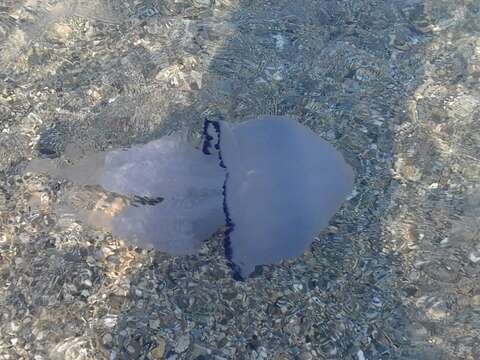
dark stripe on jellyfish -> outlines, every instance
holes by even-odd
[[[205,118],[203,126],[203,130],[202,135],[203,138],[202,151],[204,154],[211,155],[210,149],[212,145],[211,142],[214,138],[208,134],[208,128],[211,122],[206,118]]]
[[[234,230],[235,226],[230,216],[229,210],[227,204],[227,198],[226,187],[229,175],[227,172],[225,179],[222,189],[223,199],[223,209],[225,217],[226,227],[224,234],[224,251],[227,263],[231,270],[233,278],[238,281],[242,281],[246,280],[241,276],[241,270],[239,266],[233,262],[233,252],[231,240],[230,235]]]
[[[241,270],[239,266],[233,262],[233,252],[230,234],[234,231],[235,225],[231,218],[227,203],[227,184],[229,176],[228,169],[227,169],[223,160],[221,148],[221,129],[219,121],[211,121],[205,118],[204,127],[204,134],[205,138],[203,146],[204,153],[210,154],[209,149],[210,151],[212,137],[208,135],[208,128],[211,124],[217,134],[217,141],[214,147],[218,152],[219,164],[221,167],[226,169],[225,179],[222,187],[223,203],[223,210],[225,218],[226,228],[224,234],[224,252],[227,260],[227,264],[231,270],[233,278],[238,281],[242,281],[246,280],[241,275]],[[208,152],[204,152],[206,148]]]

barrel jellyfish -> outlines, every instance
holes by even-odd
[[[82,219],[92,225],[101,226],[136,246],[156,249],[175,255],[194,254],[209,237],[223,226],[225,256],[235,279],[246,279],[258,265],[271,264],[301,255],[338,210],[353,188],[353,171],[335,148],[306,127],[287,117],[275,116],[263,116],[238,123],[204,120],[202,144],[196,149],[181,135],[169,135],[142,145],[85,156],[73,165],[57,166],[49,159],[34,159],[26,170],[44,172],[53,176],[65,178],[79,185],[98,186],[120,198],[115,209],[108,214],[94,209],[82,213]]]

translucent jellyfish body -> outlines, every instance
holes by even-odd
[[[119,195],[144,200],[125,203],[107,222],[98,216],[84,216],[91,224],[104,226],[114,234],[141,247],[150,247],[176,255],[196,253],[203,241],[225,224],[225,255],[236,279],[246,279],[257,265],[270,264],[301,255],[338,209],[353,187],[353,173],[338,151],[309,129],[287,117],[261,117],[232,125],[223,121],[205,121],[202,148],[197,150],[179,136],[167,136],[146,144],[85,157],[73,166],[58,168],[51,165],[51,160],[37,160],[32,163],[29,170],[46,171],[53,175],[67,178],[79,184],[100,185],[106,190]]]
[[[263,117],[233,125],[223,122],[207,122],[206,135],[217,134],[220,163],[225,167],[227,172],[224,187],[224,210],[227,226],[225,244],[226,254],[236,277],[245,278],[253,271],[256,265],[273,263],[302,254],[322,228],[326,226],[353,187],[353,172],[334,147],[319,137],[309,129],[288,118],[282,117]]]

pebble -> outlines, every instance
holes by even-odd
[[[30,243],[31,239],[31,237],[26,233],[22,233],[19,235],[19,239],[22,244],[26,244]]]
[[[72,31],[71,27],[69,26],[70,25],[57,23],[53,26],[52,31],[50,35],[57,40],[63,42],[67,40]]]
[[[117,321],[117,316],[113,315],[107,315],[107,316],[104,320],[104,325],[107,327],[112,328],[116,325]]]
[[[273,37],[275,40],[275,45],[277,49],[282,50],[284,47],[286,43],[286,40],[284,36],[280,34],[277,34],[273,35]]]
[[[108,333],[104,335],[102,339],[103,344],[108,345],[106,344],[110,344],[113,340],[113,338],[111,334]]]
[[[299,359],[302,360],[313,360],[314,358],[312,354],[308,351],[302,351],[299,356]]]
[[[366,359],[362,350],[358,350],[357,352],[357,356],[358,360],[366,360]]]
[[[165,352],[166,343],[164,339],[162,338],[158,338],[157,341],[157,346],[153,349],[151,350],[149,354],[151,359],[161,359],[163,356]]]
[[[178,353],[182,353],[186,351],[190,345],[190,336],[187,334],[185,335],[180,336],[175,347],[175,351]]]
[[[480,253],[476,252],[471,252],[469,255],[469,260],[474,263],[476,263],[480,261]]]
[[[211,4],[211,0],[195,0],[193,1],[196,6],[201,7],[209,7]]]
[[[155,320],[149,320],[149,327],[152,329],[158,329],[160,326],[160,321],[157,319],[153,319]]]

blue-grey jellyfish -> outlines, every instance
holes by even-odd
[[[202,145],[197,150],[180,135],[167,136],[143,145],[86,156],[73,165],[62,167],[52,165],[52,160],[35,160],[27,169],[33,171],[45,171],[54,176],[67,178],[78,184],[100,186],[107,191],[134,200],[124,203],[110,216],[102,216],[99,212],[83,214],[82,218],[91,224],[105,227],[114,234],[140,247],[150,247],[176,255],[194,254],[205,240],[223,226],[225,255],[234,277],[238,279],[246,279],[258,265],[271,264],[301,255],[334,215],[353,188],[353,171],[336,149],[312,131],[290,118],[277,116],[264,116],[234,124],[223,121],[205,120]]]
[[[276,263],[281,260],[301,255],[338,209],[353,187],[353,172],[333,146],[322,139],[309,129],[286,117],[261,117],[234,125],[223,122],[206,122],[206,135],[208,140],[215,139],[221,166],[226,168],[226,177],[223,192],[223,206],[227,228],[225,232],[225,252],[235,276],[239,278],[245,278],[253,271],[256,265]]]

